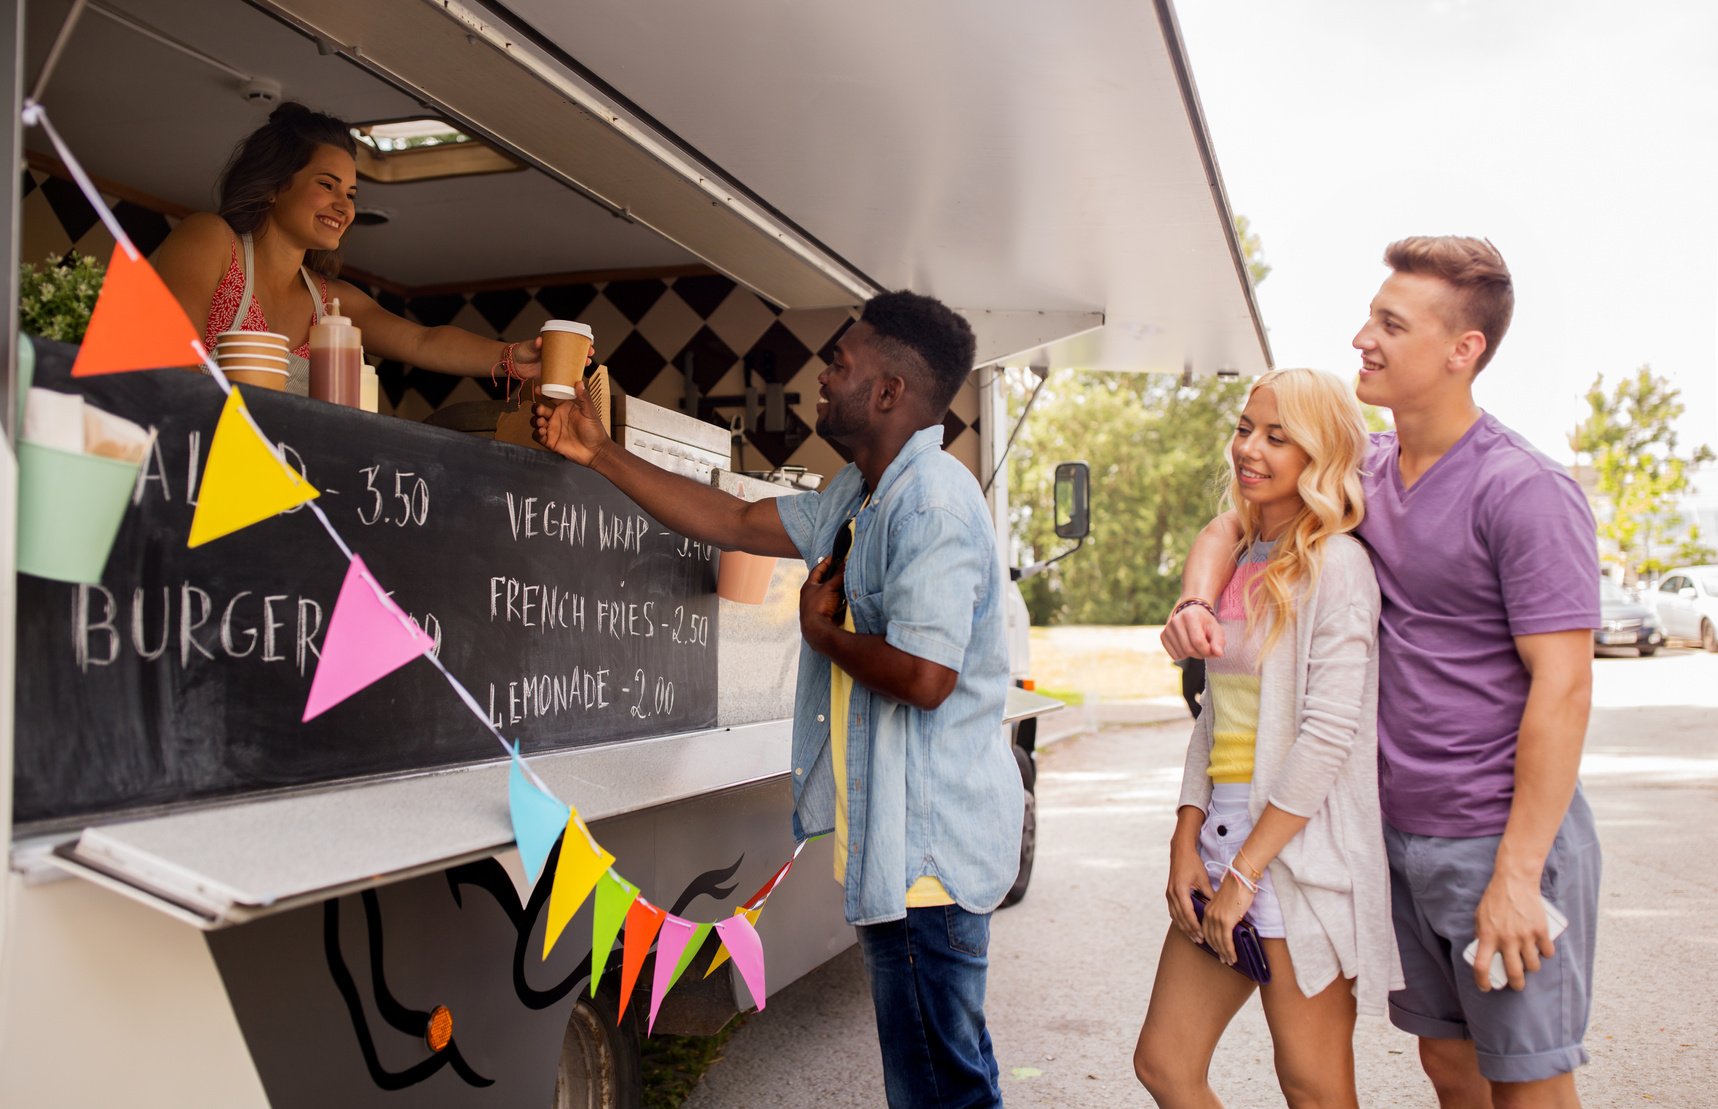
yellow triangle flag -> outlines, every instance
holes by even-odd
[[[230,390],[211,443],[187,545],[192,549],[317,498],[320,493],[303,477],[288,467],[252,427],[239,389]]]
[[[704,976],[706,979],[717,970],[730,956],[725,944],[717,952]],[[734,910],[734,916],[744,915],[755,928],[763,906],[749,909],[741,907]]]
[[[570,815],[557,862],[550,895],[542,958],[546,960],[562,932],[600,879],[615,861],[615,856],[597,845],[575,809]]]

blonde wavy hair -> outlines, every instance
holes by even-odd
[[[1254,382],[1247,399],[1263,387],[1273,390],[1284,435],[1310,457],[1297,482],[1302,506],[1282,532],[1262,574],[1255,578],[1244,597],[1247,635],[1251,635],[1261,620],[1269,622],[1263,653],[1268,654],[1285,628],[1294,622],[1296,589],[1303,583],[1312,584],[1320,570],[1323,543],[1331,537],[1353,531],[1365,516],[1360,472],[1368,438],[1361,410],[1348,383],[1333,375],[1309,368],[1268,371]],[[1237,513],[1242,531],[1236,554],[1237,559],[1263,536],[1262,511],[1242,498],[1231,452],[1225,451],[1231,470],[1225,501]]]

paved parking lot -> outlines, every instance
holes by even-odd
[[[1718,656],[1668,649],[1652,659],[1609,657],[1595,660],[1595,708],[1582,775],[1598,817],[1606,854],[1596,1005],[1587,1044],[1594,1060],[1579,1076],[1587,1106],[1718,1104],[1718,839]],[[1115,725],[1063,741],[1042,754],[1039,779],[1039,854],[1027,900],[994,918],[989,1013],[1008,1104],[1020,1106],[1138,1106],[1149,1102],[1131,1074],[1130,1056],[1166,924],[1161,895],[1165,853],[1187,730],[1183,719],[1157,725]],[[764,1104],[871,1107],[884,1103],[869,1001],[856,950],[783,990],[733,1038],[688,1104],[703,1109]],[[1414,1057],[1413,1042],[1381,1020],[1362,1020],[1356,1042],[1362,1105],[1427,1106],[1435,1104]],[[1237,1020],[1215,1059],[1215,1083],[1230,1107],[1279,1106],[1263,1019],[1255,1001]]]

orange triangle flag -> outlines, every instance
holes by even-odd
[[[253,428],[239,389],[230,390],[212,439],[187,544],[192,549],[319,497],[319,492],[283,462]]]
[[[624,938],[622,978],[617,1015],[617,1025],[620,1016],[624,1014],[646,957],[657,934],[667,916],[665,911],[650,904],[641,897],[634,900],[627,912]]]
[[[71,372],[74,378],[156,368],[195,365],[203,361],[199,334],[178,301],[143,257],[132,258],[122,244],[116,244],[85,336]]]

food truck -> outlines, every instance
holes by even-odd
[[[831,886],[827,840],[796,847],[790,828],[790,728],[802,566],[777,564],[761,604],[719,597],[720,553],[668,532],[597,476],[526,445],[516,404],[485,383],[383,363],[376,414],[275,392],[244,397],[273,455],[321,493],[316,501],[191,548],[227,403],[213,378],[172,369],[73,378],[78,347],[18,334],[5,343],[0,474],[0,948],[0,1104],[536,1106],[637,1104],[644,1012],[657,1032],[711,1032],[759,1000],[712,938],[665,996],[654,974],[596,950],[588,901],[548,952],[552,886],[516,848],[509,810],[512,741],[543,791],[567,802],[648,902],[689,921],[722,921],[768,892],[758,924],[769,991],[786,986],[854,942]],[[615,390],[614,435],[627,449],[748,498],[788,495],[842,464],[811,431],[822,359],[865,298],[903,286],[941,297],[974,324],[979,364],[945,424],[945,444],[984,485],[1007,557],[1009,420],[1001,367],[1080,367],[1195,375],[1261,372],[1270,358],[1171,6],[1105,0],[1050,11],[1024,2],[824,5],[440,0],[0,0],[13,45],[6,63],[6,134],[20,169],[0,189],[10,215],[5,279],[53,254],[113,255],[115,239],[24,102],[37,102],[130,241],[147,257],[185,214],[206,209],[231,146],[288,98],[340,116],[361,129],[359,218],[343,243],[347,277],[408,318],[521,341],[551,318],[587,322]],[[44,463],[20,434],[31,384],[149,429],[99,572],[75,581],[94,493],[21,497]],[[304,720],[353,553],[428,645],[415,660]],[[1033,697],[1015,695],[1008,723],[1029,780]],[[1069,480],[1070,517],[1084,515],[1083,487]]]

